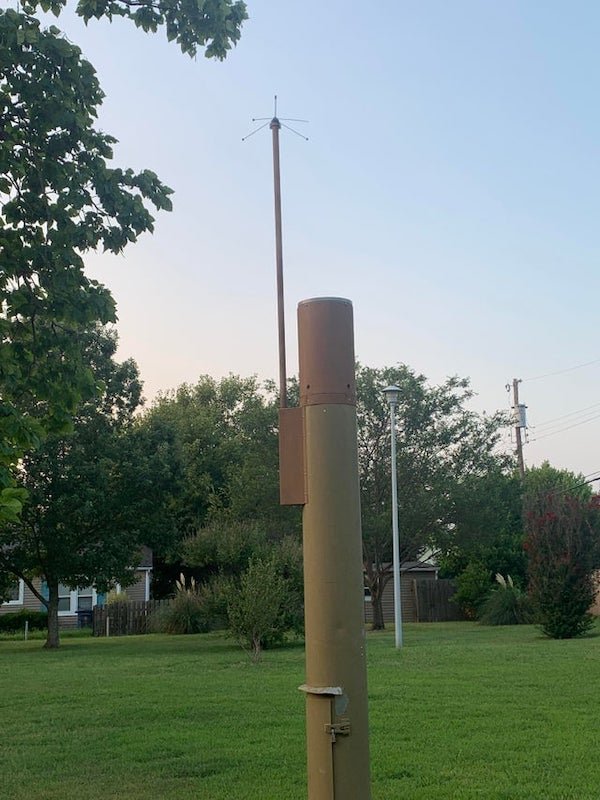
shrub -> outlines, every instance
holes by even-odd
[[[529,559],[529,592],[544,633],[550,637],[560,639],[580,636],[592,626],[593,618],[589,612],[595,597],[594,572],[598,565],[599,539],[598,498],[587,498],[567,493],[563,490],[529,497],[526,515],[527,536],[525,546]]]
[[[193,634],[207,632],[210,628],[210,619],[205,596],[192,577],[189,587],[186,585],[184,576],[180,574],[180,578],[176,583],[176,589],[175,594],[169,605],[161,608],[154,616],[151,625],[153,630],[170,634]]]
[[[492,587],[491,582],[491,572],[484,564],[478,561],[471,561],[463,571],[456,579],[457,590],[453,597],[453,601],[459,604],[467,619],[477,619],[482,605],[487,598]]]
[[[298,636],[304,637],[304,585],[302,547],[300,542],[295,536],[285,536],[275,547],[273,553],[274,561],[277,570],[285,580],[286,588],[286,599],[283,610],[285,630],[292,632]]]
[[[108,606],[119,604],[126,604],[130,602],[130,599],[126,592],[113,590],[108,593],[105,603]]]
[[[29,630],[45,630],[47,627],[47,612],[23,609],[19,611],[0,615],[0,632],[15,632],[24,630],[26,620],[29,624]]]
[[[498,573],[496,579],[498,586],[492,590],[481,607],[480,621],[487,625],[506,625],[525,624],[531,622],[533,617],[529,600],[526,594],[514,584],[509,574],[506,579]]]
[[[291,598],[288,584],[282,574],[276,554],[267,557],[252,557],[247,568],[238,581],[230,580],[227,591],[227,609],[230,630],[244,648],[249,650],[254,660],[259,660],[262,649],[275,645],[283,641],[288,625],[286,607]]]
[[[204,604],[207,622],[209,625],[210,630],[226,629],[228,625],[227,607],[230,578],[220,575],[213,578],[206,583],[201,585],[198,590]]]

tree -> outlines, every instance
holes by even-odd
[[[224,559],[215,551],[228,547],[232,557],[238,558],[235,545],[238,539],[254,540],[248,532],[259,529],[261,537],[280,538],[285,534],[297,534],[300,526],[299,509],[279,506],[277,424],[277,404],[271,383],[262,386],[256,379],[231,375],[218,381],[203,375],[195,385],[185,385],[160,397],[141,419],[140,426],[145,436],[157,443],[162,440],[165,458],[171,460],[173,474],[177,475],[171,495],[169,513],[177,532],[175,541],[186,541],[185,552],[176,546],[158,554],[155,589],[161,594],[168,594],[182,568],[181,557],[201,571],[194,573],[199,580],[206,577],[202,570],[210,572],[210,564],[222,564]],[[189,554],[190,546],[196,550],[193,559]]]
[[[589,611],[594,600],[596,588],[594,580],[595,573],[600,565],[600,497],[592,495],[590,487],[582,477],[564,470],[555,470],[547,462],[537,469],[528,470],[525,477],[525,493],[524,516],[526,531],[525,547],[528,558],[529,593],[544,632],[553,638],[571,638],[583,634],[594,623]]]
[[[81,58],[80,50],[61,35],[54,25],[43,31],[34,13],[40,9],[59,16],[67,0],[24,0],[22,14],[10,9],[0,11],[0,286],[0,522],[18,518],[25,495],[14,487],[14,469],[23,453],[39,444],[47,432],[65,431],[79,402],[92,396],[98,387],[82,359],[80,334],[97,323],[115,321],[114,303],[106,288],[84,276],[82,254],[99,246],[116,254],[145,231],[152,231],[153,220],[144,201],[160,209],[170,209],[169,191],[153,173],[108,168],[115,140],[94,130],[93,123],[103,96],[91,65]],[[200,46],[208,57],[223,59],[239,38],[242,23],[247,17],[245,4],[239,0],[79,0],[75,9],[86,24],[93,18],[124,16],[146,32],[164,28],[169,41],[176,40],[183,52],[195,57]]]
[[[182,549],[183,563],[199,577],[202,596],[207,600],[214,619],[224,621],[243,646],[248,646],[257,658],[261,649],[281,642],[287,632],[302,633],[304,628],[302,548],[297,536],[268,536],[258,523],[235,523],[224,517],[219,524],[215,520],[209,528],[203,528],[184,541]]]
[[[440,552],[438,559],[442,575],[456,578],[458,589],[453,599],[459,603],[469,618],[477,618],[483,602],[494,588],[494,575],[510,576],[519,591],[527,585],[527,560],[523,545],[524,534],[522,520],[522,484],[515,470],[507,469],[502,463],[481,474],[469,475],[456,482],[452,488],[451,501],[454,524],[441,534],[437,543]]]
[[[46,436],[56,437],[68,432],[80,404],[102,396],[103,388],[86,359],[87,335],[99,324],[115,321],[115,305],[107,289],[84,274],[83,254],[97,247],[117,254],[142,233],[153,229],[153,218],[147,207],[170,210],[170,192],[149,169],[138,173],[109,167],[114,139],[95,130],[94,123],[103,95],[92,67],[54,25],[44,31],[33,14],[38,8],[59,15],[67,0],[31,0],[23,3],[24,14],[9,9],[0,11],[0,526],[17,525],[27,490],[14,486],[20,458],[43,442]],[[164,25],[169,40],[176,39],[181,49],[192,56],[205,45],[207,57],[224,58],[228,49],[238,40],[246,13],[244,3],[227,0],[100,0],[79,0],[77,11],[86,23],[93,17],[125,16],[147,32]],[[0,574],[0,584],[6,583],[7,572]]]
[[[246,569],[251,558],[256,555],[267,555],[269,548],[269,541],[263,529],[254,522],[233,521],[227,518],[213,521],[210,525],[203,527],[183,540],[180,550],[183,564],[194,571],[194,577],[200,581],[205,582],[216,576],[238,576]]]
[[[183,52],[195,57],[199,47],[205,47],[205,57],[224,59],[231,48],[240,38],[242,24],[247,18],[246,4],[238,0],[77,0],[76,13],[87,23],[93,19],[120,17],[129,19],[138,27],[147,32],[156,32],[159,27],[164,27],[168,40],[175,40]],[[39,7],[44,11],[52,11],[57,17],[67,4],[67,0],[26,0],[23,5],[25,11],[33,14]]]
[[[501,413],[479,416],[465,407],[472,394],[467,379],[450,378],[438,387],[429,387],[425,378],[404,365],[391,368],[376,369],[357,365],[357,409],[359,458],[363,523],[363,553],[366,581],[371,593],[374,615],[373,628],[383,629],[382,597],[384,589],[392,574],[392,554],[390,486],[391,482],[389,412],[383,393],[384,386],[395,384],[401,388],[397,417],[398,455],[398,484],[401,561],[414,560],[428,547],[437,548],[458,522],[457,507],[453,499],[460,482],[483,477],[491,470],[505,468],[510,460],[498,452],[497,447],[506,420]]]
[[[90,366],[104,387],[101,395],[82,404],[74,419],[72,431],[66,435],[49,434],[39,448],[24,457],[20,466],[19,484],[27,490],[28,498],[19,521],[0,527],[0,571],[21,578],[48,611],[47,647],[57,647],[59,643],[58,618],[60,584],[74,588],[93,585],[102,592],[115,580],[126,586],[132,579],[132,570],[142,544],[151,544],[149,538],[160,504],[156,485],[146,479],[152,471],[147,462],[151,455],[132,450],[127,432],[133,425],[133,415],[140,402],[141,388],[136,365],[131,361],[115,363],[116,335],[99,330],[87,336],[85,351]],[[39,590],[35,578],[43,580],[47,591]]]
[[[0,12],[0,489],[4,490],[4,510],[15,519],[24,494],[15,495],[12,486],[17,462],[24,452],[38,445],[46,434],[65,432],[79,403],[92,397],[100,388],[84,354],[86,333],[97,324],[115,321],[115,304],[107,289],[84,274],[83,253],[96,247],[118,254],[142,233],[153,229],[153,218],[147,206],[170,210],[170,192],[153,173],[111,168],[113,138],[96,130],[93,125],[103,96],[92,66],[81,57],[81,52],[53,27],[42,31],[36,18],[8,9]]]
[[[296,606],[301,613],[301,607],[293,583],[282,574],[278,553],[274,551],[270,556],[253,555],[250,559],[247,567],[238,579],[229,581],[226,591],[228,624],[232,635],[238,639],[242,647],[249,650],[254,661],[259,660],[262,649],[274,646],[282,642],[289,627],[290,607]]]

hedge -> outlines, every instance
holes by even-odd
[[[25,622],[29,622],[29,630],[43,630],[47,628],[47,613],[42,611],[24,610],[17,612],[12,612],[0,615],[0,632],[16,632],[24,629]]]

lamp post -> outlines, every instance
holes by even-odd
[[[403,644],[402,629],[400,572],[401,568],[400,559],[398,516],[397,471],[396,440],[396,409],[401,389],[397,385],[386,386],[383,392],[390,408],[391,432],[391,471],[392,493],[392,525],[393,547],[393,574],[394,596],[395,644],[396,648],[401,648]]]

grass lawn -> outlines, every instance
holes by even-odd
[[[59,652],[42,651],[40,641],[0,641],[0,799],[14,800],[305,800],[304,696],[296,689],[304,680],[303,648],[297,645],[266,653],[261,664],[253,665],[242,651],[218,634],[185,637],[152,636],[105,639],[65,638]],[[372,779],[374,800],[525,798],[595,800],[600,797],[600,630],[581,640],[548,641],[534,627],[488,628],[469,623],[405,625],[405,648],[397,653],[390,633],[368,635]]]

